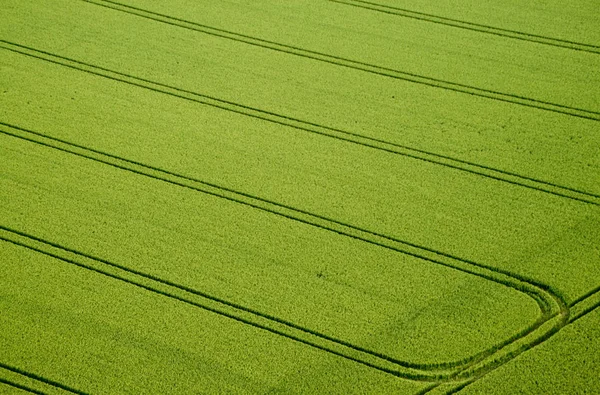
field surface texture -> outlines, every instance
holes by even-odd
[[[512,0],[261,0],[257,1],[127,0],[3,0],[0,9],[0,394],[224,393],[373,394],[600,394],[600,47],[600,7],[592,0],[528,2]]]

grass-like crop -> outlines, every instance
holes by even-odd
[[[241,2],[62,0],[44,2],[8,0],[3,4],[0,48],[0,390],[45,393],[270,393],[449,393],[585,390],[591,377],[589,363],[598,341],[592,325],[600,293],[600,49],[587,2],[566,11],[584,30],[567,23],[550,24],[560,8],[554,1],[538,8],[509,2],[457,8],[443,2],[323,0]],[[570,383],[550,379],[557,366],[583,370]],[[584,359],[566,361],[557,354],[576,348]],[[524,367],[540,380],[518,378]]]
[[[21,186],[8,181],[3,188],[16,198],[2,210],[5,226],[71,249],[83,252],[203,293],[213,298],[241,305],[268,316],[275,316],[309,331],[326,335],[410,363],[454,362],[483,351],[534,321],[538,313],[535,301],[506,287],[467,273],[391,250],[382,244],[370,243],[339,234],[344,228],[333,223],[320,224],[310,217],[289,218],[292,214],[267,205],[257,210],[258,201],[236,202],[218,195],[167,183],[162,179],[109,168],[103,164],[3,136],[3,155],[10,166],[9,179],[20,179]],[[30,199],[38,188],[49,191],[36,200]],[[78,233],[90,236],[75,238]],[[447,347],[436,347],[442,341]],[[498,318],[497,325],[489,322]]]
[[[598,342],[600,323],[600,313],[596,310],[565,329],[542,345],[500,368],[465,390],[464,394],[495,393],[493,392],[507,393],[515,392],[528,393],[562,394],[566,393],[591,394],[600,392],[600,384],[597,379],[600,372],[598,366],[600,366]]]

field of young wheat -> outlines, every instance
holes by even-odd
[[[141,0],[4,0],[0,12],[0,393],[70,394],[161,393],[487,394],[600,392],[600,138],[600,14],[594,0],[523,5],[522,1],[345,0],[173,1]]]

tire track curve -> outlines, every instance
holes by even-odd
[[[100,77],[171,96],[279,125],[335,139],[342,142],[354,144],[450,168],[507,183],[574,200],[581,202],[600,206],[600,195],[588,192],[527,176],[520,175],[516,173],[478,164],[464,160],[374,138],[283,115],[220,99],[210,96],[123,73],[25,46],[0,39],[0,48],[22,55]]]
[[[588,44],[533,34],[476,23],[435,15],[411,10],[362,0],[327,0],[332,2],[374,11],[418,20],[472,31],[535,43],[591,53],[596,54],[600,54],[600,46]]]
[[[565,323],[563,327],[571,324],[595,310],[600,308],[600,286],[599,286],[580,296],[572,302],[568,304],[570,311],[568,320]],[[465,382],[443,392],[445,394],[455,393],[482,378],[492,370],[482,372],[482,373],[475,377],[471,377]],[[436,388],[440,387],[440,383],[424,389],[421,393],[424,394],[433,393]]]
[[[190,288],[110,262],[106,260],[88,255],[4,226],[0,226],[0,240],[22,247],[79,267],[146,290],[234,320],[247,325],[272,333],[337,356],[395,376],[418,381],[433,381],[451,379],[457,373],[449,373],[437,371],[430,372],[416,367],[399,369],[396,362],[384,363],[377,361],[369,351],[363,351],[364,355],[355,346],[321,336],[317,333],[302,327],[295,326],[296,331],[289,331],[290,324],[276,317],[271,317],[235,304],[217,299]],[[330,340],[335,344],[327,344],[324,340]],[[223,305],[232,307],[224,310]],[[250,314],[240,314],[240,310]],[[322,339],[314,339],[315,336]]]
[[[481,88],[465,84],[453,82],[362,62],[324,53],[262,39],[204,25],[116,2],[108,0],[78,0],[88,3],[158,22],[246,44],[331,64],[382,76],[460,93],[528,107],[596,121],[600,121],[600,112],[527,97],[520,95]]]
[[[127,171],[214,196],[295,221],[384,248],[492,281],[525,294],[535,300],[540,310],[540,317],[529,326],[513,336],[470,358],[454,362],[430,364],[416,364],[403,361],[353,345],[342,340],[304,328],[292,323],[225,301],[188,289],[184,290],[204,298],[208,297],[217,302],[278,324],[316,337],[321,341],[333,342],[337,345],[370,358],[376,358],[378,362],[369,364],[387,373],[416,380],[449,380],[468,374],[466,370],[477,364],[483,364],[479,370],[494,365],[485,361],[499,353],[510,352],[513,357],[525,350],[530,342],[535,342],[540,336],[538,332],[543,328],[541,337],[547,332],[544,326],[551,322],[551,330],[557,330],[563,326],[569,315],[569,309],[560,293],[546,285],[522,276],[422,246],[306,211],[245,193],[159,168],[60,140],[21,128],[2,126],[0,133]],[[510,351],[512,347],[523,339],[527,342],[516,351]],[[393,368],[384,368],[376,363],[392,364]],[[151,279],[172,286],[177,286],[159,279]],[[82,257],[86,254],[71,250]],[[408,373],[397,369],[411,369]],[[445,372],[451,368],[459,371]]]

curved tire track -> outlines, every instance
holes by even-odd
[[[488,25],[476,23],[425,13],[402,8],[390,6],[362,0],[327,0],[332,2],[360,8],[413,19],[483,33],[535,43],[591,53],[600,54],[600,46],[581,43],[573,41],[559,39],[546,36],[533,34],[512,30],[495,27]]]
[[[527,278],[509,272],[435,250],[299,209],[176,173],[50,137],[20,128],[1,127],[0,132],[4,134],[120,169],[221,198],[259,210],[365,242],[492,281],[526,294],[535,300],[540,310],[540,317],[528,327],[512,337],[473,357],[451,363],[427,364],[416,364],[403,361],[353,345],[342,340],[301,327],[293,323],[226,301],[123,267],[83,253],[37,239],[46,244],[102,263],[195,295],[284,326],[342,346],[346,349],[377,360],[375,363],[366,363],[358,358],[351,359],[391,374],[416,380],[432,381],[453,380],[468,374],[470,368],[478,364],[483,364],[478,371],[489,369],[490,363],[486,361],[491,357],[497,357],[498,352],[502,353],[521,340],[534,336],[531,340],[516,351],[511,351],[510,359],[529,348],[529,343],[537,341],[537,330],[557,316],[568,318],[569,310],[561,295],[548,286]],[[31,239],[37,238],[0,226],[0,229]],[[562,320],[552,326],[553,330],[558,330],[563,324]],[[385,367],[391,364],[396,368],[383,367],[377,363],[383,363]],[[334,354],[346,357],[343,352],[334,352]],[[447,372],[448,368],[456,371]],[[316,343],[317,348],[324,349]]]
[[[569,314],[563,321],[561,327],[544,336],[543,340],[547,339],[564,327],[573,323],[600,307],[600,286],[595,288],[580,296],[568,305]],[[479,372],[475,377],[471,377],[463,383],[451,388],[444,392],[446,394],[451,393],[455,393],[483,377],[493,369],[490,369]],[[439,386],[439,384],[427,388],[421,392],[423,394],[437,392],[436,390]],[[536,341],[529,349],[522,351],[524,352],[542,343],[544,341]]]

